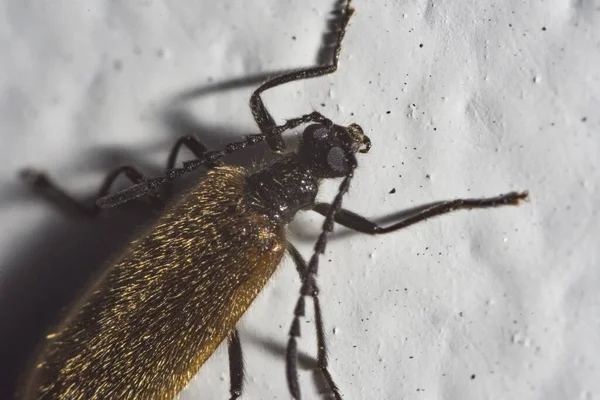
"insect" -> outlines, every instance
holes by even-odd
[[[109,174],[101,187],[96,204],[90,207],[76,201],[42,173],[31,169],[24,171],[23,176],[35,186],[51,194],[63,203],[89,214],[147,195],[154,204],[162,205],[161,189],[183,174],[205,167],[209,170],[200,181],[180,197],[166,205],[160,217],[113,260],[77,300],[45,340],[35,362],[26,373],[20,395],[22,399],[171,399],[180,392],[223,340],[228,340],[230,368],[230,399],[238,399],[242,395],[244,375],[242,349],[236,324],[275,271],[286,251],[292,256],[302,282],[289,334],[286,358],[286,378],[292,398],[301,399],[297,367],[297,340],[300,336],[300,318],[305,315],[306,297],[311,297],[314,309],[318,349],[317,364],[334,398],[341,400],[341,394],[329,370],[323,318],[316,279],[320,254],[325,251],[328,236],[336,223],[356,231],[371,235],[391,233],[427,219],[461,209],[488,208],[518,204],[528,194],[514,192],[491,198],[454,200],[435,203],[385,228],[341,207],[357,165],[356,154],[369,152],[372,143],[358,124],[338,125],[319,113],[313,112],[277,125],[261,100],[261,92],[288,82],[327,75],[336,71],[346,28],[353,11],[348,1],[342,11],[333,60],[330,65],[300,70],[268,80],[251,95],[250,108],[261,132],[227,145],[221,150],[210,151],[194,137],[179,138],[172,150],[164,177],[147,178],[132,167],[121,167]],[[285,237],[285,227],[300,210],[313,210],[325,216],[323,227],[308,263]],[[224,165],[219,159],[240,149],[265,141],[278,157],[270,165],[255,171]],[[342,179],[338,191],[331,204],[315,202],[320,182],[335,178]],[[282,133],[306,124],[298,149],[285,153]],[[110,194],[111,185],[121,174],[133,181],[133,186],[120,192]],[[175,168],[176,155],[182,146],[189,148],[197,158]]]

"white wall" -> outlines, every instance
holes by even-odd
[[[600,340],[598,241],[600,233],[599,208],[600,102],[599,1],[355,1],[357,10],[345,40],[340,71],[333,76],[289,85],[266,94],[267,105],[279,121],[316,109],[340,123],[358,122],[374,142],[370,153],[360,157],[360,167],[344,206],[370,217],[380,217],[420,204],[448,198],[488,196],[514,190],[529,189],[532,200],[520,207],[457,213],[388,236],[368,237],[338,229],[321,263],[320,282],[331,355],[331,369],[346,399],[592,399],[600,395],[598,379]],[[70,218],[30,192],[15,177],[22,166],[43,168],[75,194],[92,193],[111,166],[136,163],[151,175],[158,175],[171,143],[188,128],[165,124],[165,110],[172,106],[189,112],[188,126],[200,126],[199,136],[215,146],[256,130],[246,103],[254,85],[205,95],[175,106],[174,97],[190,90],[253,75],[313,65],[334,1],[255,0],[251,2],[195,0],[127,2],[90,0],[41,2],[5,0],[0,8],[0,186],[0,333],[4,333],[2,369],[11,373],[18,352],[8,343],[36,333],[35,323],[50,318],[37,307],[66,294],[53,285],[101,264],[140,222],[127,222],[124,211],[109,213],[96,222]],[[245,318],[240,328],[246,357],[246,399],[288,398],[284,377],[284,346],[299,285],[291,262],[286,262]],[[182,395],[183,399],[228,399],[228,374],[225,348],[220,349]],[[308,258],[321,218],[306,212],[290,226],[290,235]],[[315,355],[312,319],[309,313],[299,348]],[[307,399],[318,397],[310,371],[303,370],[300,383]],[[331,199],[338,183],[325,186],[321,200]]]

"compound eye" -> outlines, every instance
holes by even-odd
[[[327,162],[329,166],[333,171],[342,173],[346,173],[348,170],[348,161],[345,153],[343,149],[339,147],[334,147],[329,150],[327,157]]]
[[[327,140],[329,136],[329,129],[325,125],[321,124],[312,124],[307,127],[304,132],[305,137],[310,136],[312,140],[316,141],[320,141]]]

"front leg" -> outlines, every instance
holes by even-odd
[[[514,206],[519,205],[519,202],[528,198],[528,192],[511,192],[507,194],[489,198],[469,199],[459,199],[443,201],[432,205],[423,209],[418,212],[387,227],[383,227],[355,213],[341,208],[335,215],[335,222],[350,229],[371,235],[384,234],[400,230],[433,217],[450,213],[457,210],[472,209],[494,208],[509,205]],[[317,203],[312,209],[322,215],[326,216],[331,205],[326,203]]]
[[[264,91],[290,82],[323,76],[334,73],[338,67],[342,44],[348,23],[354,11],[350,4],[350,0],[348,0],[341,11],[341,18],[339,22],[339,27],[335,44],[332,63],[328,65],[302,69],[269,79],[253,92],[250,99],[250,107],[253,116],[262,133],[267,133],[277,125],[264,104],[261,95]],[[267,142],[271,150],[275,152],[282,152],[285,148],[281,132],[268,138]]]

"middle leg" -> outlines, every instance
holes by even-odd
[[[230,375],[230,400],[236,400],[241,396],[243,388],[244,372],[243,358],[241,344],[237,328],[230,335],[228,342],[229,363]]]
[[[66,192],[62,187],[58,185],[44,172],[30,168],[25,168],[20,173],[22,178],[37,190],[41,192],[55,203],[67,210],[93,217],[100,213],[101,208],[94,203],[90,204],[79,200]],[[107,195],[110,191],[116,180],[121,176],[125,176],[134,183],[138,183],[143,181],[144,177],[138,170],[131,166],[122,166],[110,172],[105,178],[97,193],[94,201]],[[158,196],[150,196],[150,202],[153,207],[157,209],[163,208],[164,204]]]
[[[188,148],[197,158],[201,158],[208,150],[196,137],[187,135],[180,137],[173,146],[168,158],[167,165],[167,169],[171,169],[174,168],[176,162],[182,147],[184,146]],[[219,159],[214,161],[206,161],[205,166],[210,169],[223,164]]]
[[[58,185],[44,172],[31,168],[26,168],[21,171],[21,177],[37,190],[41,192],[63,208],[81,214],[93,217],[100,213],[103,208],[96,204],[97,200],[103,198],[109,194],[114,184],[119,177],[124,176],[135,184],[139,184],[147,178],[133,166],[122,166],[110,172],[106,177],[98,190],[93,203],[89,204],[76,199],[65,191],[62,187]],[[194,137],[188,136],[184,136],[177,140],[170,153],[167,163],[167,169],[173,168],[180,150],[182,146],[186,146],[196,157],[201,157],[206,151],[206,147]],[[164,199],[170,198],[171,191],[168,186],[161,197],[155,192],[149,192],[149,200],[154,209],[162,209],[164,206]],[[220,164],[219,160],[211,162],[207,161],[205,165],[208,169]]]
[[[166,169],[170,170],[174,168],[181,150],[184,146],[194,154],[198,158],[202,158],[209,149],[195,137],[189,135],[180,137],[173,146],[168,158]],[[172,196],[173,188],[172,182],[166,182],[163,186],[162,190],[164,197],[169,198]],[[212,161],[208,160],[203,164],[207,169],[211,169],[215,167],[223,164],[221,160],[216,160]]]
[[[318,297],[318,289],[315,282],[312,289],[309,294],[312,298],[314,308],[317,345],[317,364],[329,389],[336,400],[341,400],[341,396],[331,374],[328,369],[328,356],[326,344],[324,324],[320,304]],[[286,373],[289,390],[296,399],[300,398],[297,367],[297,344],[293,333],[297,333],[300,337],[300,330],[298,325],[297,332],[290,332],[290,337],[288,343],[286,362]],[[292,244],[288,243],[288,251],[292,257],[302,282],[304,280],[308,271],[308,267],[306,262],[299,252]],[[304,298],[301,297],[294,311],[294,318],[295,322],[300,316],[305,316],[305,307]]]

